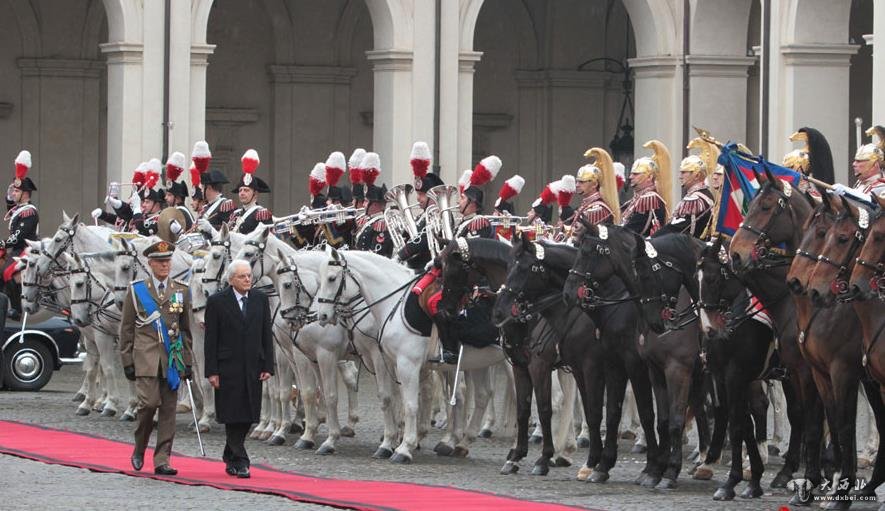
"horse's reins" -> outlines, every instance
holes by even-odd
[[[794,255],[786,251],[772,246],[773,243],[768,233],[781,212],[785,210],[789,212],[792,224],[795,224],[795,213],[791,204],[792,186],[783,180],[783,191],[770,184],[769,186],[775,190],[779,195],[777,202],[778,210],[771,214],[764,228],[760,229],[751,225],[745,221],[740,223],[739,228],[747,231],[757,236],[750,263],[756,268],[764,270],[791,265]]]

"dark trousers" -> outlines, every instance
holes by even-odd
[[[251,464],[245,448],[244,442],[252,423],[231,423],[225,425],[226,442],[223,454],[223,460],[226,464],[234,466],[236,468],[248,468]]]

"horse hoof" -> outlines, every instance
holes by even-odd
[[[500,474],[505,475],[509,475],[516,474],[519,470],[519,466],[515,462],[511,461],[507,461],[500,470]]]
[[[372,458],[377,459],[387,459],[391,458],[393,454],[393,450],[383,447],[379,447],[372,456]]]
[[[273,432],[271,431],[267,431],[259,434],[258,439],[264,441],[268,440],[271,436]]]
[[[315,447],[315,442],[310,440],[300,439],[294,444],[295,448],[303,450],[313,450]]]
[[[589,438],[582,437],[578,437],[576,442],[578,448],[589,448],[590,444],[590,442]]]
[[[734,499],[736,494],[733,488],[721,487],[716,490],[713,497],[713,500],[718,501],[730,501]]]
[[[444,456],[448,457],[453,455],[454,449],[453,447],[443,442],[439,442],[433,449],[436,454],[440,456]]]
[[[355,433],[353,429],[349,426],[345,426],[341,428],[340,434],[342,437],[351,438],[355,437]]]
[[[643,479],[638,483],[641,487],[648,488],[655,488],[661,481],[661,477],[657,476],[645,475]]]
[[[769,456],[772,457],[780,456],[780,449],[776,446],[772,444],[768,444],[767,448]]]
[[[466,458],[468,455],[469,451],[470,450],[466,448],[461,446],[456,446],[453,452],[453,456],[459,458]]]
[[[597,470],[592,473],[589,479],[590,482],[595,483],[604,483],[608,481],[610,476],[608,472],[599,471]]]
[[[285,437],[277,435],[274,435],[269,438],[271,439],[267,440],[267,445],[277,446],[284,445],[285,441]]]
[[[862,456],[858,456],[857,461],[857,469],[865,469],[870,468],[873,464],[873,462],[867,458]]]
[[[128,411],[127,411],[123,413],[119,419],[122,422],[132,422],[135,420],[135,416],[132,412]]]
[[[789,481],[792,480],[792,475],[787,473],[779,472],[770,484],[770,488],[775,489],[785,489]]]
[[[529,442],[532,444],[541,444],[543,439],[542,436],[538,435],[533,435],[529,438]]]
[[[72,402],[78,403],[84,401],[86,396],[82,393],[78,392],[72,397]]]
[[[790,499],[788,503],[789,506],[806,507],[810,507],[812,499],[809,497],[807,497],[807,500],[800,499],[799,494],[795,493]]]
[[[677,485],[676,480],[672,478],[663,478],[655,487],[656,490],[672,490],[676,489]]]
[[[749,484],[746,489],[741,493],[740,498],[745,499],[760,498],[764,492],[758,484]]]
[[[191,409],[189,405],[182,404],[180,403],[176,405],[176,414],[181,414],[188,413],[192,410]]]
[[[593,473],[593,469],[584,465],[579,469],[576,478],[579,481],[588,481],[590,477]]]
[[[572,462],[566,458],[562,457],[563,456],[559,456],[552,460],[552,466],[562,468],[571,466]]]
[[[211,426],[208,424],[202,423],[197,426],[201,434],[202,433],[209,433],[211,430]]]
[[[292,423],[289,427],[289,432],[287,433],[300,435],[304,432],[304,428],[302,424],[301,423],[296,421]]]
[[[91,411],[89,407],[78,407],[75,413],[76,413],[77,416],[85,416],[90,415]]]
[[[639,444],[635,444],[631,449],[631,453],[634,454],[645,454],[647,451],[647,446]]]
[[[390,462],[398,464],[409,464],[412,460],[410,456],[405,455],[401,453],[394,453],[390,458]]]
[[[751,470],[748,468],[743,470],[742,477],[744,481],[751,481],[752,479],[752,474]]]
[[[704,464],[695,468],[692,478],[696,480],[711,480],[714,474],[713,470],[709,465]]]
[[[106,407],[102,410],[100,416],[105,417],[112,417],[116,415],[116,410]]]
[[[335,448],[331,446],[327,445],[321,445],[321,446],[316,452],[317,455],[321,455],[325,456],[327,455],[331,455],[335,453]]]
[[[546,476],[549,472],[549,468],[546,463],[537,463],[532,467],[531,475],[538,476]]]
[[[493,432],[489,429],[483,429],[479,432],[478,436],[481,438],[486,438],[484,439],[491,438],[493,434]]]

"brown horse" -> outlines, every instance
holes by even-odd
[[[736,275],[765,306],[773,320],[777,335],[780,360],[788,370],[789,382],[803,410],[802,424],[791,422],[791,427],[802,435],[806,457],[805,478],[817,487],[821,481],[821,441],[823,434],[823,407],[809,366],[800,351],[796,304],[789,298],[790,292],[786,283],[786,274],[801,241],[801,228],[812,215],[813,207],[811,201],[788,184],[770,176],[751,203],[741,227],[735,234],[729,247],[732,268]],[[794,496],[792,502],[800,504],[799,496]],[[780,479],[779,485],[787,482]],[[777,248],[782,244],[786,249]]]
[[[856,474],[856,444],[855,433],[858,389],[861,375],[861,333],[859,320],[850,304],[843,303],[824,302],[815,288],[809,288],[816,269],[830,260],[823,254],[830,234],[835,233],[834,227],[845,215],[840,202],[832,201],[823,194],[823,199],[802,227],[804,233],[787,277],[790,288],[794,293],[800,337],[800,350],[811,368],[815,383],[824,405],[835,455],[841,476],[853,487]],[[836,489],[836,495],[847,495],[851,488]],[[829,504],[830,508],[844,507],[847,502]]]
[[[857,365],[851,368],[858,377],[867,376],[863,381],[868,398],[876,416],[877,427],[880,431],[885,422],[881,385],[885,382],[882,363],[882,350],[876,350],[881,354],[877,357],[872,357],[877,338],[885,327],[885,307],[880,299],[863,299],[870,297],[854,290],[848,280],[858,267],[876,271],[877,265],[868,263],[864,257],[877,257],[881,268],[881,251],[885,226],[881,209],[872,212],[863,206],[855,206],[844,199],[833,204],[838,215],[827,235],[808,283],[808,289],[815,303],[838,310],[851,306],[859,319],[863,342],[863,364],[869,371],[864,375]],[[877,459],[872,478],[863,489],[863,494],[874,495],[876,489],[885,479],[885,461]],[[838,335],[833,335],[833,339],[844,339],[842,330],[838,330]],[[866,254],[858,256],[859,252],[868,246],[872,249]],[[880,230],[877,241],[874,229],[877,224]],[[852,353],[859,358],[862,353]],[[849,418],[853,424],[854,415]],[[880,251],[876,254],[876,244]],[[859,343],[844,343],[854,345]]]

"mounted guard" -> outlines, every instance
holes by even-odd
[[[657,140],[652,140],[645,143],[643,147],[653,149],[653,156],[643,156],[636,160],[631,168],[630,179],[631,186],[634,190],[634,195],[624,206],[622,213],[622,220],[625,227],[645,237],[653,234],[668,221],[671,190],[671,183],[670,154],[665,145]]]

